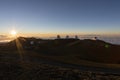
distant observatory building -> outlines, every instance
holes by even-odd
[[[94,40],[98,40],[98,37],[94,37]]]
[[[78,37],[79,36],[75,35],[75,39],[78,39]]]
[[[67,34],[66,39],[69,39],[69,36]]]
[[[60,35],[57,35],[57,39],[61,39]]]

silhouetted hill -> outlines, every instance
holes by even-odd
[[[47,56],[64,56],[69,57],[69,55],[71,55],[75,56],[75,58],[79,59],[97,62],[106,63],[120,63],[120,45],[114,45],[101,40],[92,40],[88,39],[82,40],[76,39],[70,38],[72,39],[63,39],[47,40],[32,38],[28,38],[20,37],[15,40],[14,40],[9,43],[11,46],[16,45],[16,40],[18,40],[22,45],[25,50],[30,50],[38,53],[43,54]]]

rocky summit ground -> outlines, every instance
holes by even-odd
[[[66,68],[58,66],[51,65],[42,63],[37,64],[27,63],[0,63],[0,80],[120,80],[120,74],[107,74],[103,72],[98,72],[84,71],[70,68]]]

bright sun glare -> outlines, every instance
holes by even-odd
[[[17,32],[14,30],[13,30],[9,33],[13,36],[16,36]]]

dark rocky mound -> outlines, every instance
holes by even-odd
[[[22,45],[25,50],[30,50],[34,51],[38,53],[42,53],[47,55],[48,57],[48,55],[52,56],[56,55],[54,56],[66,56],[70,54],[75,55],[77,55],[76,58],[87,60],[99,62],[112,63],[120,63],[120,45],[115,45],[105,42],[101,40],[92,40],[88,39],[82,40],[76,39],[70,38],[72,39],[63,39],[47,40],[33,38],[29,38],[19,37],[18,39],[19,41]],[[9,43],[9,45],[15,46],[16,44],[15,40]]]

